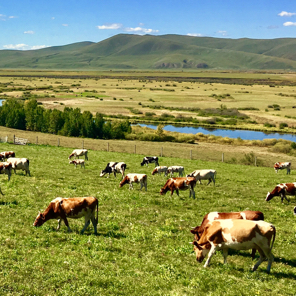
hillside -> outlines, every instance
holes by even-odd
[[[34,51],[0,50],[0,68],[35,69],[82,69],[86,70],[103,69],[165,69],[172,68],[181,69],[185,68],[234,69],[240,70],[257,69],[275,69],[296,70],[296,39],[289,38],[273,39],[234,39],[184,36],[180,35],[165,35],[159,36],[147,35],[143,36],[127,34],[120,34],[97,43],[91,42],[81,42],[68,45],[51,47]]]

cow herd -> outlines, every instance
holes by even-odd
[[[208,266],[212,257],[217,250],[222,250],[225,264],[229,249],[242,250],[252,249],[252,257],[254,260],[256,249],[259,253],[260,257],[251,270],[255,271],[266,257],[268,261],[267,272],[270,272],[273,256],[271,252],[274,242],[276,234],[275,226],[265,221],[263,213],[258,211],[243,211],[226,213],[212,212],[207,214],[204,218],[200,226],[194,227],[191,232],[194,236],[193,246],[197,261],[201,263],[207,255],[207,259],[204,267]],[[58,197],[51,201],[46,210],[42,213],[39,212],[33,224],[36,227],[40,226],[50,219],[58,219],[58,230],[62,219],[70,232],[71,230],[68,222],[68,218],[85,218],[85,224],[81,232],[82,234],[92,221],[95,235],[97,233],[98,215],[98,200],[94,197],[84,197],[66,198]],[[189,196],[195,198],[195,194],[194,189],[198,180],[201,185],[201,180],[208,180],[208,186],[212,181],[215,186],[216,171],[212,169],[206,170],[196,170],[184,177],[184,166],[160,166],[156,156],[150,157],[146,156],[141,163],[141,167],[153,162],[155,165],[151,175],[159,175],[170,176],[164,185],[160,190],[160,194],[163,195],[169,190],[172,196],[175,191],[178,196],[180,191],[189,189]],[[121,175],[120,188],[126,184],[129,184],[129,189],[133,189],[133,183],[140,183],[140,190],[144,187],[147,192],[147,174],[139,173],[125,173],[127,166],[124,162],[109,162],[106,166],[100,173],[100,177],[113,174],[115,178],[117,173]],[[9,181],[11,174],[11,170],[21,169],[30,175],[29,164],[29,160],[25,158],[16,158],[14,152],[0,152],[0,160],[5,161],[0,163],[0,173],[7,174]],[[280,196],[282,203],[285,198],[288,202],[286,195],[296,195],[296,182],[292,183],[285,183],[277,185],[272,192],[268,192],[266,201],[271,200],[275,196]],[[85,149],[77,149],[72,152],[68,158],[70,164],[79,165],[85,168],[85,161],[78,158],[83,155],[88,161],[88,151]],[[290,175],[291,163],[282,163],[278,162],[274,166],[275,171],[286,169]],[[178,174],[178,177],[173,177],[174,172]],[[296,207],[292,210],[296,216]],[[74,156],[74,160],[70,159]]]

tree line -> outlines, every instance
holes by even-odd
[[[46,109],[38,104],[35,99],[30,99],[25,101],[17,100],[6,100],[0,108],[0,125],[11,128],[55,134],[66,136],[81,137],[104,139],[124,139],[126,134],[131,132],[131,126],[129,120],[111,122],[104,119],[102,114],[98,113],[94,116],[91,112],[87,111],[81,112],[80,108],[75,108],[65,107],[63,111],[55,109]]]

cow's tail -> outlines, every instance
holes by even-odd
[[[276,229],[274,225],[272,225],[273,231],[274,229],[272,244],[271,242],[270,250],[272,250],[274,243],[276,235]]]

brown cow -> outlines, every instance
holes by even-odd
[[[168,179],[164,186],[161,188],[160,193],[162,195],[166,194],[166,192],[170,190],[171,192],[171,197],[173,194],[175,190],[177,194],[179,197],[179,190],[185,190],[189,189],[190,191],[189,197],[193,196],[194,199],[195,197],[194,187],[196,186],[196,182],[195,178],[191,177],[174,177],[176,178],[172,178]]]
[[[70,159],[69,164],[74,164],[75,166],[76,169],[78,164],[79,165],[81,166],[82,169],[82,167],[85,168],[85,160],[81,159],[73,159],[75,160],[71,160]]]
[[[199,241],[194,241],[193,243],[197,261],[201,263],[208,253],[208,257],[204,266],[205,268],[209,265],[211,258],[217,250],[223,250],[224,263],[225,265],[229,249],[241,250],[254,249],[258,250],[260,257],[257,263],[252,268],[254,272],[263,261],[266,256],[268,260],[267,272],[269,273],[273,260],[273,256],[271,252],[274,242],[276,234],[276,230],[273,225],[264,221],[257,221],[233,219],[226,219],[224,220],[215,220],[208,223]]]
[[[15,152],[11,151],[3,151],[5,152],[1,152],[0,155],[0,160],[4,160],[9,158],[10,157],[15,157]]]
[[[152,175],[159,174],[157,175],[161,175],[161,173],[164,173],[164,176],[168,175],[167,174],[168,167],[166,166],[158,166],[152,171]]]
[[[274,164],[274,169],[276,172],[277,174],[278,172],[278,170],[286,169],[287,170],[287,174],[290,174],[291,167],[291,163],[289,162],[278,162]]]
[[[94,233],[97,234],[98,212],[98,202],[97,198],[93,197],[86,197],[64,198],[59,197],[51,201],[51,202],[47,208],[43,213],[39,213],[33,224],[33,226],[37,227],[43,225],[47,221],[51,219],[59,219],[58,224],[57,231],[60,227],[61,221],[62,219],[68,228],[68,231],[71,232],[67,218],[72,218],[76,219],[78,218],[85,217],[85,225],[81,232],[82,235],[86,229],[89,225],[91,220],[94,228]],[[97,216],[95,219],[95,209],[97,212]]]
[[[275,196],[280,196],[281,198],[281,202],[283,202],[284,198],[289,202],[289,201],[286,196],[286,194],[289,195],[296,195],[296,182],[292,183],[284,183],[276,185],[276,186],[272,192],[268,192],[265,200],[268,201],[269,201]]]
[[[9,181],[11,176],[12,164],[7,162],[0,162],[0,174],[7,174],[8,176],[8,181]]]
[[[140,189],[141,191],[142,187],[145,187],[146,192],[147,190],[147,175],[145,174],[136,174],[128,173],[120,183],[119,187],[121,188],[123,185],[128,184],[129,184],[129,189],[133,189],[133,183],[140,183]]]

